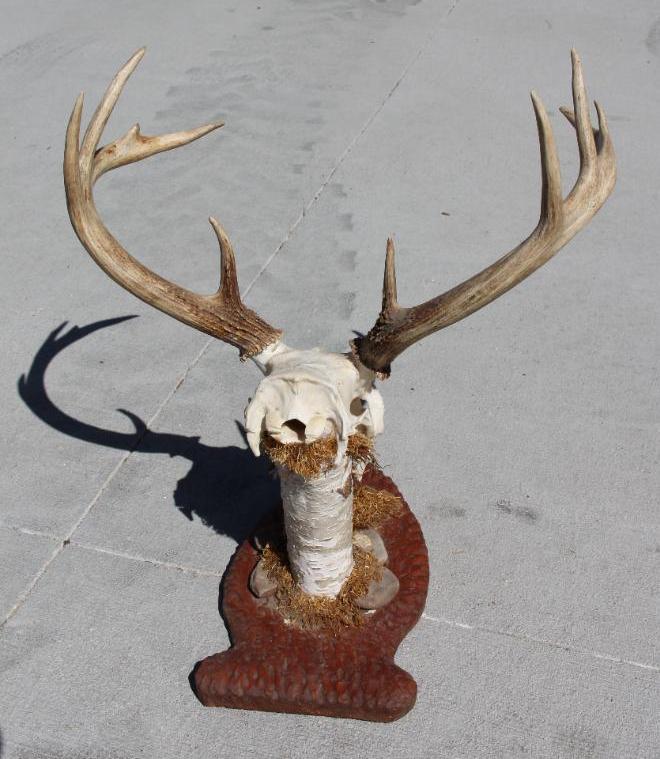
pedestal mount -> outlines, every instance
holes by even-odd
[[[401,498],[402,510],[378,527],[388,553],[388,566],[399,578],[400,588],[395,598],[383,609],[366,614],[363,626],[342,628],[338,634],[305,630],[287,623],[278,612],[268,609],[253,596],[248,587],[249,577],[260,556],[251,538],[243,542],[234,556],[223,581],[223,611],[232,644],[230,650],[210,656],[197,664],[191,677],[195,691],[203,705],[350,718],[384,722],[395,720],[407,713],[415,703],[417,687],[413,677],[393,663],[398,645],[421,617],[425,602],[429,578],[427,550],[419,524],[393,482],[375,467],[368,466],[361,484],[390,492]]]

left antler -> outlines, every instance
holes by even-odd
[[[580,161],[580,169],[576,183],[566,199],[562,198],[560,169],[552,130],[545,107],[535,92],[531,94],[539,134],[542,176],[542,195],[540,219],[534,231],[526,240],[483,271],[446,292],[418,306],[406,308],[397,303],[393,242],[388,239],[381,311],[375,324],[368,334],[355,340],[353,346],[362,364],[387,376],[393,359],[418,340],[459,320],[478,310],[516,285],[545,263],[587,224],[604,203],[614,188],[616,177],[615,155],[603,109],[595,102],[598,118],[598,129],[592,129],[587,98],[579,56],[572,50],[572,82],[574,111],[564,108],[560,109],[576,130]]]
[[[97,150],[97,146],[107,122],[127,80],[144,55],[143,48],[134,54],[113,80],[96,110],[80,145],[80,131],[83,96],[78,97],[67,128],[64,162],[64,179],[69,215],[76,234],[95,262],[116,282],[147,303],[193,327],[239,348],[242,358],[260,353],[265,347],[278,341],[282,333],[270,325],[242,303],[239,290],[233,249],[225,231],[215,219],[210,219],[219,243],[221,255],[221,284],[217,292],[211,295],[201,295],[190,291],[156,274],[131,256],[104,225],[94,203],[93,186],[97,179],[107,171],[189,143],[220,127],[222,123],[210,124],[188,131],[156,136],[142,136],[137,123],[122,137]]]

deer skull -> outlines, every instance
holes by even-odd
[[[295,350],[279,342],[253,358],[266,374],[246,410],[246,427],[248,443],[254,454],[259,455],[262,436],[266,433],[281,443],[310,443],[327,436],[336,436],[338,441],[337,461],[345,454],[348,437],[357,431],[372,438],[383,431],[383,400],[374,385],[375,373],[345,355],[326,352],[316,348],[309,350]]]

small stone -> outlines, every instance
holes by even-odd
[[[372,544],[369,537],[364,530],[355,530],[353,535],[352,543],[362,550],[366,552],[371,552],[372,548]]]
[[[372,554],[382,566],[388,561],[388,554],[381,536],[375,529],[371,528],[356,530],[353,535],[353,543],[363,550]]]
[[[277,585],[276,581],[268,576],[264,569],[263,560],[260,559],[250,576],[249,585],[251,592],[258,598],[266,598],[273,595],[277,589]]]
[[[382,572],[382,576],[380,580],[372,580],[369,586],[367,593],[356,600],[356,605],[360,608],[368,610],[380,609],[387,605],[397,594],[400,586],[398,578],[388,569],[383,567]]]

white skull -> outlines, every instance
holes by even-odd
[[[309,350],[296,350],[279,343],[254,358],[265,374],[245,412],[247,439],[253,453],[258,457],[261,438],[265,432],[281,443],[302,442],[310,443],[324,436],[336,434],[338,441],[338,460],[345,454],[347,438],[357,430],[373,438],[383,431],[383,403],[381,395],[374,387],[374,373],[366,369],[359,370],[347,355],[326,352],[316,348]]]

